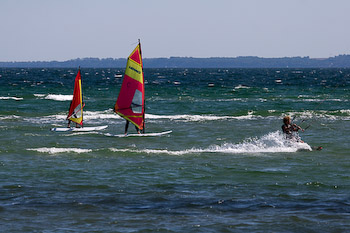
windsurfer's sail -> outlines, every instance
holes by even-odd
[[[128,58],[124,77],[121,89],[117,100],[114,109],[115,112],[133,124],[141,130],[144,130],[145,101],[144,86],[144,79],[142,59],[141,47],[140,42],[137,46],[133,51]]]
[[[69,111],[67,118],[67,120],[69,120],[81,125],[82,127],[83,123],[83,105],[82,94],[81,77],[80,68],[75,79],[74,89],[73,94],[73,99],[72,99]]]

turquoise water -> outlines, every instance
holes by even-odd
[[[107,129],[99,132],[75,132],[65,133],[49,132],[51,127],[66,127],[65,121],[73,91],[74,79],[78,69],[0,69],[0,223],[3,232],[97,231],[104,232],[325,232],[345,232],[350,230],[350,95],[350,69],[145,69],[146,89],[146,132],[158,132],[172,130],[171,134],[159,137],[131,137],[127,138],[107,137],[106,134],[123,134],[125,121],[112,112],[121,85],[123,69],[82,69],[85,126],[109,125]],[[295,121],[307,130],[299,135],[306,143],[286,143],[280,132],[283,116],[289,114]],[[314,146],[324,146],[322,151],[311,151]],[[129,133],[135,133],[134,127],[129,127]]]

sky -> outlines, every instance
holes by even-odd
[[[171,57],[234,57],[241,56],[282,57],[309,56],[313,58],[323,58],[336,56],[342,54],[350,54],[350,0],[345,0],[0,0],[0,61],[63,61],[71,59],[91,57],[100,58],[127,58],[140,38],[144,58]]]

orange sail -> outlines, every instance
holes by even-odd
[[[133,51],[128,58],[124,77],[121,89],[117,100],[114,109],[115,112],[133,124],[141,130],[144,130],[145,101],[144,84],[144,79],[142,59],[141,48],[140,41],[137,47]]]
[[[72,99],[69,111],[67,118],[67,120],[69,120],[81,125],[82,127],[83,123],[83,105],[82,96],[81,77],[80,69],[79,67],[78,73],[75,79],[74,89],[73,94],[73,99]]]

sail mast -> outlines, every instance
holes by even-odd
[[[143,114],[143,128],[142,132],[145,133],[145,97],[143,100],[143,109],[144,107]],[[140,39],[138,39],[140,52],[142,67],[142,71],[143,77],[144,79],[143,63],[142,56],[142,51],[141,46]],[[145,95],[145,89],[143,94]]]

